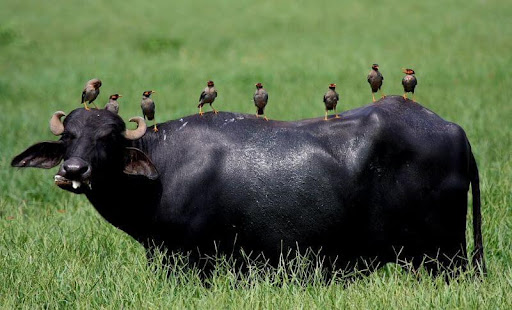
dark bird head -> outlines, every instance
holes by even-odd
[[[263,87],[262,83],[258,83],[254,85],[257,87],[255,88],[259,89],[263,88]]]
[[[152,94],[157,92],[153,90],[148,90],[150,91],[144,91],[143,94],[144,97],[150,97],[151,95]]]
[[[402,68],[403,73],[408,74],[406,75],[411,75],[415,74],[415,71],[413,69],[407,68]]]
[[[114,94],[110,96],[109,99],[112,100],[117,100],[123,96],[118,94]]]
[[[336,86],[336,84],[332,83],[329,85],[329,89],[335,90]]]
[[[212,80],[208,80],[210,81],[207,81],[207,86],[209,87],[213,87],[214,86],[214,82]]]
[[[372,67],[373,70],[378,71],[379,69],[379,65],[377,64],[373,64]]]

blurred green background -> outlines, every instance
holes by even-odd
[[[446,1],[241,1],[25,1],[3,0],[0,4],[0,229],[0,244],[0,305],[30,307],[34,305],[96,307],[104,305],[153,308],[175,302],[186,307],[233,307],[236,300],[241,307],[298,307],[315,308],[352,306],[358,308],[427,306],[457,308],[510,308],[512,301],[512,242],[512,159],[512,108],[508,100],[512,94],[512,4],[506,0]],[[340,109],[345,110],[371,103],[371,93],[365,77],[375,61],[385,77],[383,89],[386,94],[402,94],[401,67],[414,68],[419,82],[415,96],[419,102],[448,120],[458,123],[466,130],[480,168],[483,201],[484,239],[490,275],[483,283],[471,281],[448,285],[411,281],[401,286],[403,278],[387,277],[386,273],[373,275],[357,290],[342,287],[315,288],[317,294],[307,294],[299,288],[292,291],[263,286],[264,290],[232,291],[222,286],[203,290],[180,287],[169,288],[165,280],[155,279],[144,267],[144,253],[135,242],[103,221],[84,197],[72,195],[53,187],[53,171],[31,170],[19,171],[9,167],[12,157],[37,141],[55,139],[48,130],[48,121],[53,111],[78,109],[82,88],[88,79],[97,77],[104,81],[97,104],[103,107],[111,93],[121,93],[120,114],[125,120],[140,113],[140,100],[143,90],[156,89],[157,121],[161,122],[195,113],[199,94],[209,79],[214,79],[219,95],[214,105],[219,110],[255,113],[252,98],[255,82],[262,82],[271,96],[266,111],[270,119],[291,120],[323,116],[323,104],[321,99],[329,83],[336,83],[341,96]],[[364,295],[367,286],[376,293],[372,299]],[[128,269],[126,273],[115,274],[120,267]]]

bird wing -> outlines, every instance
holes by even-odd
[[[324,95],[323,98],[323,102],[326,103],[327,97],[326,99],[326,95]]]
[[[149,120],[153,120],[155,112],[155,104],[153,100],[149,98],[142,102],[141,106],[143,114]]]
[[[368,83],[371,83],[371,78],[373,77],[373,73],[374,71],[372,70],[368,73],[367,78]]]
[[[206,94],[205,90],[204,92],[203,90],[202,93],[200,95],[199,102],[200,102],[205,98]]]
[[[152,112],[151,115],[152,113],[152,118],[154,118],[155,110],[156,112],[156,107],[154,102],[153,99],[150,103],[150,108]]]
[[[84,89],[82,93],[81,103],[83,104],[85,102],[86,92]]]
[[[217,95],[218,95],[216,89],[214,92],[214,96],[216,99]]]
[[[269,97],[267,92],[265,92],[264,97],[265,102],[268,102],[268,97]]]
[[[340,94],[336,93],[336,100],[339,101],[339,95]]]

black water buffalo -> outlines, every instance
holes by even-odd
[[[128,132],[122,119],[110,111],[75,109],[61,122],[59,112],[51,120],[51,130],[62,137],[58,141],[37,143],[13,159],[12,166],[50,168],[64,160],[54,181],[62,188],[85,195],[104,218],[149,248],[154,244],[162,245],[171,252],[191,252],[193,261],[201,256],[222,253],[237,255],[242,248],[247,253],[263,253],[270,262],[276,262],[281,252],[296,247],[318,251],[338,266],[346,266],[361,260],[370,260],[376,266],[399,259],[409,260],[417,267],[426,257],[435,258],[443,265],[465,266],[467,260],[465,231],[469,185],[473,193],[474,263],[484,270],[478,169],[465,133],[458,125],[446,121],[422,106],[398,96],[389,96],[373,104],[343,113],[340,119],[312,119],[290,122],[261,120],[245,114],[227,113],[195,115],[160,124],[158,133],[145,132],[145,124],[138,118],[139,128]],[[426,266],[436,272],[433,264]]]

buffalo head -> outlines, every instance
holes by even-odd
[[[127,130],[124,121],[117,115],[106,110],[97,110],[87,111],[83,109],[76,109],[69,114],[62,123],[61,118],[66,114],[60,111],[54,113],[50,121],[50,129],[53,134],[61,136],[58,141],[50,141],[38,143],[30,147],[13,159],[11,165],[17,167],[53,168],[63,161],[58,172],[55,176],[55,183],[62,188],[77,193],[83,193],[92,188],[95,182],[112,178],[122,174],[145,177],[153,180],[159,177],[156,169],[148,157],[141,151],[131,146],[131,140],[136,140],[142,137],[146,131],[145,121],[140,117],[131,118],[129,122],[136,122],[139,126],[134,130]]]

